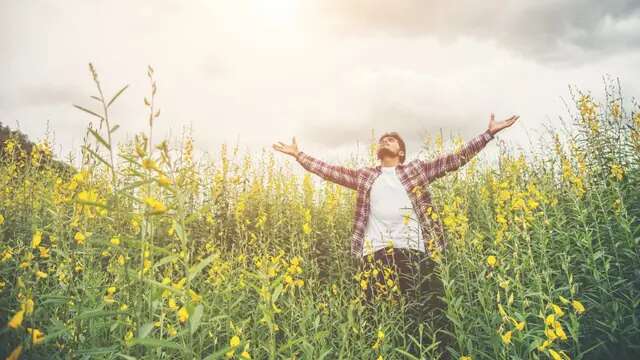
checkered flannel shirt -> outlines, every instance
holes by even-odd
[[[458,152],[440,156],[430,161],[425,161],[418,159],[396,166],[396,171],[401,182],[408,194],[418,218],[421,227],[427,253],[431,255],[429,249],[436,248],[440,251],[444,251],[446,245],[441,222],[427,215],[427,211],[432,205],[431,195],[428,189],[429,184],[448,173],[457,169],[466,163],[482,149],[494,137],[488,130],[468,141]],[[370,189],[381,172],[381,165],[356,169],[328,164],[300,151],[296,159],[305,169],[327,180],[357,191],[356,203],[351,242],[351,254],[356,257],[364,257],[364,235],[370,212]]]

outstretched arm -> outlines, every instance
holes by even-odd
[[[291,145],[287,145],[281,142],[272,145],[274,149],[281,152],[294,157],[305,169],[321,177],[326,180],[333,182],[351,189],[356,190],[357,186],[358,171],[347,167],[328,164],[301,151],[299,151],[295,137],[293,137],[293,141]]]
[[[456,170],[465,164],[481,150],[485,147],[488,142],[493,139],[495,134],[507,127],[511,126],[520,117],[515,115],[501,122],[496,122],[494,114],[492,113],[490,119],[489,125],[486,131],[472,139],[464,145],[462,149],[454,153],[443,155],[431,161],[421,161],[420,164],[427,177],[430,182],[438,178],[443,176],[449,172]]]

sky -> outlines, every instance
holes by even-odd
[[[341,162],[358,153],[365,153],[372,136],[397,130],[407,142],[409,159],[425,146],[424,139],[440,132],[468,139],[486,130],[491,111],[499,121],[517,113],[519,122],[497,135],[496,139],[519,149],[532,149],[547,125],[560,126],[562,117],[567,121],[570,85],[600,97],[604,91],[604,78],[619,79],[626,97],[640,94],[640,2],[616,0],[456,1],[315,0],[101,1],[30,1],[2,0],[0,15],[0,122],[27,133],[35,141],[49,134],[55,138],[55,151],[60,157],[79,149],[91,116],[72,107],[72,103],[98,110],[90,95],[97,95],[87,64],[94,63],[105,94],[113,94],[126,84],[130,86],[111,108],[112,119],[120,125],[117,140],[124,141],[147,128],[147,111],[142,100],[151,91],[146,69],[153,66],[158,87],[156,102],[162,113],[154,125],[154,138],[177,138],[189,129],[197,150],[215,155],[223,142],[255,152],[270,150],[274,141],[290,142],[295,135],[301,150],[322,159]],[[491,143],[486,152],[495,154],[499,146]]]

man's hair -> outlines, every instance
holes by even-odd
[[[398,133],[396,132],[387,132],[389,133],[385,133],[379,138],[378,143],[380,143],[384,137],[391,137],[395,138],[398,142],[400,146],[400,151],[404,152],[402,153],[404,154],[400,156],[400,163],[404,163],[406,156],[406,148],[405,143]],[[377,159],[382,160],[379,154]]]

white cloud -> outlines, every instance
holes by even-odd
[[[635,95],[640,88],[637,66],[639,54],[634,30],[638,26],[628,3],[615,2],[609,17],[599,18],[595,10],[574,9],[570,3],[543,2],[525,7],[466,4],[464,9],[445,7],[423,8],[422,2],[407,2],[407,8],[362,8],[358,14],[344,2],[282,1],[279,11],[265,12],[259,0],[190,2],[166,1],[149,3],[111,2],[10,2],[0,17],[0,49],[5,57],[0,72],[0,121],[12,126],[19,120],[22,129],[33,138],[43,137],[48,119],[64,154],[79,147],[88,117],[70,105],[76,103],[91,106],[95,92],[87,66],[90,60],[97,66],[104,90],[111,95],[126,83],[131,86],[113,108],[113,119],[122,125],[120,140],[146,128],[146,112],[141,99],[150,91],[145,66],[155,66],[159,87],[158,100],[162,113],[154,132],[157,136],[180,135],[184,126],[192,126],[198,149],[215,153],[221,142],[233,143],[238,139],[251,149],[269,148],[274,141],[289,141],[295,134],[304,150],[328,159],[344,159],[370,141],[372,127],[378,133],[396,129],[408,139],[410,154],[418,149],[423,134],[454,131],[468,138],[485,129],[491,111],[500,119],[516,113],[521,115],[520,123],[499,136],[527,148],[526,128],[534,130],[566,113],[560,96],[566,97],[569,83],[601,93],[603,74],[620,75],[625,93]],[[546,58],[560,58],[573,51],[583,57],[563,64]],[[593,55],[600,47],[609,51],[608,56]],[[482,28],[485,15],[492,26]],[[431,23],[423,24],[428,9]],[[451,15],[453,10],[461,10],[459,17]],[[585,40],[595,34],[592,44]]]

